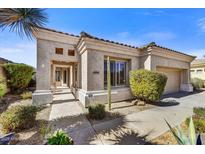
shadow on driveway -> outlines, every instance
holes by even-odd
[[[162,95],[162,99],[169,98],[180,98],[188,96],[197,94],[205,91],[203,90],[196,90],[193,92],[181,92],[169,94],[167,94],[163,96]]]

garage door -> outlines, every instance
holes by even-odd
[[[167,68],[159,67],[157,67],[157,71],[161,73],[164,73],[168,78],[165,88],[164,94],[172,93],[177,92],[179,92],[180,88],[180,70]]]

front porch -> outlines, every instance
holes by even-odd
[[[76,90],[78,86],[79,88],[79,63],[77,62],[69,62],[61,61],[51,60],[49,64],[50,65],[41,65],[39,70],[43,70],[37,72],[37,80],[38,80],[35,93],[33,95],[33,103],[36,105],[50,104],[54,102],[55,100],[55,94],[63,89],[69,89],[75,99],[76,97]],[[45,70],[45,72],[42,71]]]
[[[66,62],[56,61],[52,61],[51,66],[51,81],[50,86],[51,84],[51,89],[64,88],[68,88],[77,87],[78,83],[78,63],[76,62]]]

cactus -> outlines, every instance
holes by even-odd
[[[177,140],[178,144],[183,145],[201,145],[202,143],[201,139],[200,134],[199,134],[196,139],[196,136],[194,124],[191,116],[188,130],[188,136],[185,135],[181,129],[180,126],[177,126],[176,131],[172,128],[170,124],[165,120],[167,124],[170,129],[171,132],[175,138]]]
[[[107,57],[107,86],[108,94],[108,98],[109,112],[111,109],[111,82],[110,75],[111,77],[110,72],[110,57]]]

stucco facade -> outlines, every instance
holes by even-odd
[[[191,64],[191,78],[195,79],[193,78],[198,78],[204,81],[204,85],[205,83],[205,59],[198,59],[194,60]]]
[[[107,95],[105,73],[105,63],[108,56],[113,60],[113,71],[112,102],[125,100],[133,98],[132,94],[129,87],[129,70],[145,69],[154,71],[158,71],[158,68],[170,69],[179,72],[179,89],[183,91],[192,91],[192,87],[190,84],[190,63],[195,57],[188,55],[152,44],[140,48],[94,37],[86,33],[82,32],[80,36],[77,36],[48,29],[41,29],[35,35],[37,39],[37,89],[33,96],[33,102],[36,104],[52,103],[52,95],[53,91],[56,87],[56,81],[60,81],[67,86],[71,88],[75,96],[86,106],[93,102],[98,101],[105,103],[107,102]],[[48,101],[41,101],[41,96],[45,95]],[[175,75],[170,70],[170,79],[169,84],[172,84],[171,76]],[[75,52],[75,54],[71,56],[67,55],[70,50]],[[57,48],[59,48],[64,52],[59,54],[56,53]]]

